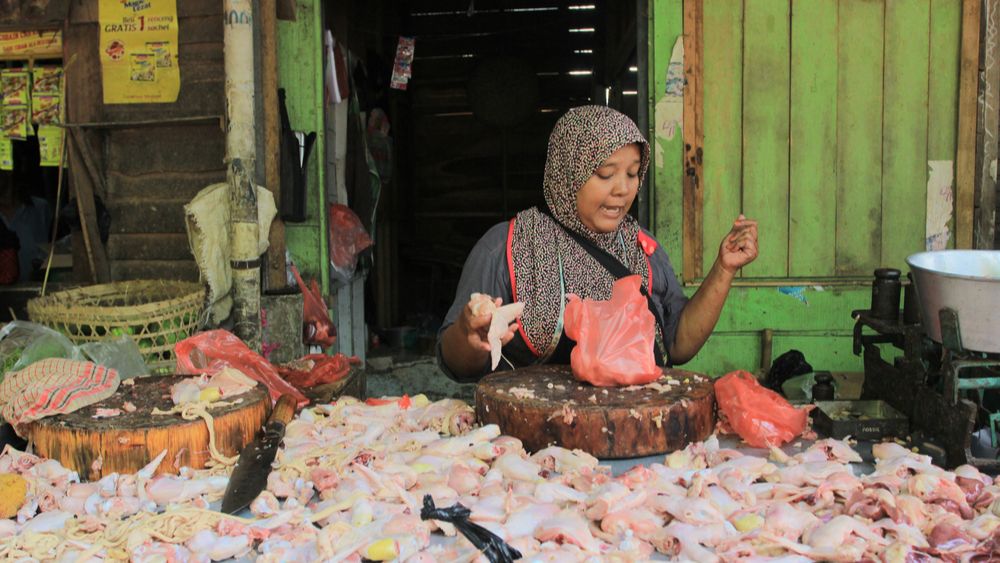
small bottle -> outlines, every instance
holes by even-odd
[[[872,298],[871,313],[873,317],[890,322],[897,322],[899,318],[900,295],[901,291],[900,271],[892,268],[881,268],[874,271],[875,276],[872,287]]]
[[[820,401],[832,401],[835,397],[832,374],[827,371],[819,371],[815,373],[815,383],[811,390],[813,402]]]

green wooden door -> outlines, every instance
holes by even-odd
[[[929,194],[933,213],[950,197],[948,174],[938,175],[928,193],[931,167],[951,167],[956,142],[961,0],[703,0],[703,237],[704,271],[710,270],[717,246],[739,211],[760,221],[761,256],[743,271],[744,278],[823,278],[867,276],[878,266],[905,268],[905,256],[924,249],[933,230],[928,223]]]

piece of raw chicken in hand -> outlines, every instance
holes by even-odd
[[[496,370],[501,358],[502,338],[507,331],[511,323],[515,321],[523,312],[524,304],[520,302],[516,302],[498,307],[490,295],[478,293],[472,293],[470,300],[473,314],[478,316],[488,314],[492,315],[487,337],[490,346],[491,362],[491,370]]]

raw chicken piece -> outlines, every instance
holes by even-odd
[[[550,503],[532,503],[521,507],[510,513],[504,523],[507,530],[511,537],[515,538],[523,536],[534,537],[534,533],[539,524],[544,521],[554,518],[561,510],[558,504]]]
[[[835,553],[839,547],[845,545],[851,540],[856,538],[873,545],[885,545],[889,543],[860,521],[848,516],[841,515],[835,517],[827,523],[807,529],[803,535],[804,542],[819,553]]]
[[[564,474],[581,470],[585,468],[594,469],[598,466],[599,460],[593,456],[581,450],[570,450],[556,446],[551,446],[538,451],[529,458],[548,470]]]
[[[861,456],[843,441],[829,438],[816,442],[806,450],[792,457],[800,463],[823,461],[834,461],[842,463],[858,463],[862,462]]]
[[[131,561],[135,563],[151,563],[192,561],[192,552],[182,545],[172,544],[150,540],[137,546],[131,553]]]
[[[725,522],[702,526],[697,526],[676,521],[669,524],[650,540],[659,552],[672,556],[675,556],[684,561],[693,561],[699,563],[713,563],[721,561],[720,557],[713,552],[709,547],[715,546],[729,537],[738,533],[731,524]]]
[[[631,490],[620,482],[616,481],[612,481],[598,487],[591,492],[586,502],[587,505],[586,516],[593,520],[600,520],[611,510],[616,507],[618,502],[625,497],[630,494]]]
[[[538,484],[535,488],[534,496],[540,502],[546,503],[550,502],[584,504],[587,500],[587,494],[571,487],[563,484],[547,481]]]
[[[793,541],[801,537],[805,530],[818,526],[822,522],[815,516],[809,512],[795,508],[784,502],[774,502],[767,510],[764,521],[763,529],[773,535],[783,537]]]
[[[595,539],[590,530],[587,522],[576,510],[564,510],[557,515],[540,523],[535,530],[534,537],[541,542],[554,541],[563,544],[573,544],[590,553],[599,554],[607,550],[607,546]]]
[[[644,508],[632,508],[616,511],[608,514],[601,520],[601,528],[604,532],[619,535],[631,530],[638,538],[648,539],[664,526],[664,519]]]
[[[698,525],[708,525],[723,522],[727,519],[712,502],[700,497],[665,497],[663,504],[665,511],[678,521],[689,524]]]
[[[536,463],[525,459],[515,453],[507,453],[496,459],[493,466],[501,471],[505,478],[512,480],[519,480],[531,482],[538,482],[543,480],[540,474],[542,471],[542,467]]]
[[[211,530],[200,530],[185,544],[194,556],[204,556],[214,561],[241,557],[249,552],[251,547],[251,540],[247,535],[233,536],[220,536]]]

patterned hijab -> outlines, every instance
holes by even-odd
[[[555,125],[549,140],[543,187],[545,200],[552,216],[536,208],[525,210],[515,217],[510,251],[511,274],[516,300],[526,303],[520,326],[522,336],[537,355],[545,357],[553,351],[561,334],[563,296],[572,293],[584,298],[606,300],[610,298],[614,277],[556,223],[586,237],[617,258],[633,272],[641,275],[648,288],[648,262],[637,240],[639,225],[632,216],[626,215],[615,232],[599,233],[590,230],[581,222],[576,209],[577,192],[607,158],[627,144],[636,143],[641,153],[639,177],[641,183],[649,164],[649,146],[632,120],[623,114],[605,106],[588,105],[571,109]]]

